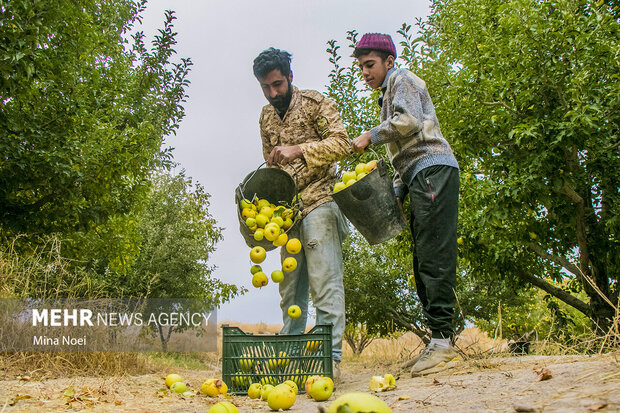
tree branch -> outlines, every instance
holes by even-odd
[[[570,272],[578,278],[581,278],[581,272],[579,268],[575,265],[570,262],[566,257],[561,256],[553,255],[549,253],[540,246],[532,242],[531,241],[528,245],[534,252],[542,258],[549,260],[561,266]]]
[[[573,296],[569,293],[551,284],[546,281],[528,273],[518,268],[516,271],[517,276],[535,286],[566,303],[589,317],[591,316],[590,306],[584,302]]]
[[[504,102],[498,101],[494,101],[492,102],[482,102],[484,105],[491,106],[499,105],[507,109],[522,118],[523,118],[527,117],[522,113],[511,107]]]
[[[562,191],[576,206],[576,218],[577,226],[576,230],[580,259],[580,269],[585,274],[590,274],[589,267],[589,250],[587,242],[586,225],[585,206],[584,199],[570,186],[565,179]]]

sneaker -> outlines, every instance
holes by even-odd
[[[334,381],[340,380],[341,376],[340,363],[341,362],[333,360],[333,377]]]
[[[446,348],[435,346],[427,346],[419,356],[418,361],[411,367],[411,376],[413,377],[442,363],[451,361],[453,359],[458,355],[452,346]]]
[[[418,361],[421,356],[422,352],[421,352],[417,354],[417,355],[401,364],[401,369],[405,370],[410,368]]]

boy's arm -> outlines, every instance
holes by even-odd
[[[423,125],[423,112],[420,91],[414,81],[407,76],[402,75],[396,78],[392,87],[394,91],[394,96],[391,103],[393,107],[393,114],[391,118],[387,119],[377,126],[370,130],[370,140],[372,144],[378,144],[392,142],[413,136],[421,130]]]
[[[339,114],[336,104],[331,99],[325,98],[319,104],[317,114],[313,126],[321,137],[321,141],[309,142],[299,144],[308,168],[314,168],[329,165],[346,158],[350,152],[350,142],[345,128]]]

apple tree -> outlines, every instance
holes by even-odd
[[[617,41],[619,32],[618,7],[615,3],[570,0],[550,1],[516,0],[438,0],[432,2],[430,17],[417,23],[419,31],[414,37],[409,24],[400,28],[400,64],[413,70],[426,81],[435,105],[443,132],[453,147],[461,169],[461,196],[459,216],[459,278],[467,277],[467,302],[460,301],[466,314],[489,320],[497,316],[497,300],[523,307],[534,287],[544,291],[549,311],[558,313],[558,300],[590,317],[594,331],[607,332],[618,315],[618,276],[620,247],[617,239],[620,171],[619,143],[620,97]],[[344,94],[338,103],[342,109],[350,104]]]
[[[144,198],[149,188],[149,174],[154,168],[169,164],[171,155],[162,145],[166,136],[175,132],[184,114],[183,105],[191,63],[190,59],[173,60],[176,34],[173,30],[174,13],[166,12],[164,26],[147,47],[143,32],[135,30],[147,1],[39,0],[16,0],[0,3],[0,175],[0,236],[5,242],[20,234],[20,242],[34,243],[52,233],[66,235],[76,231],[88,231],[109,223],[107,244],[115,247],[122,244],[109,242],[120,232],[132,230],[130,213]],[[137,245],[134,231],[127,237],[132,245],[116,255],[135,255]]]
[[[107,277],[113,277],[117,290],[114,296],[123,296],[153,298],[190,298],[194,300],[180,300],[178,305],[183,307],[183,311],[198,312],[206,312],[244,292],[235,285],[228,284],[213,277],[214,267],[207,263],[218,241],[222,239],[221,230],[208,210],[210,196],[199,183],[195,183],[182,172],[174,175],[163,170],[153,175],[153,185],[149,193],[146,204],[137,218],[136,227],[141,239],[138,258],[127,273],[109,273]],[[157,332],[165,352],[167,343],[172,334],[182,331],[182,327],[163,327],[159,324]],[[157,311],[158,307],[150,307],[150,311]]]
[[[500,277],[527,288],[533,285],[588,316],[597,332],[608,332],[617,310],[620,245],[616,237],[620,223],[619,210],[620,155],[619,151],[620,97],[617,39],[620,31],[616,4],[571,0],[549,1],[450,0],[433,2],[430,18],[419,25],[421,36],[413,40],[406,25],[402,29],[405,62],[429,83],[444,133],[450,138],[461,165],[462,183],[460,231],[463,241],[460,252],[468,267],[468,276],[482,280]]]

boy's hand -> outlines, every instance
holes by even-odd
[[[358,153],[362,153],[364,152],[366,147],[368,147],[371,141],[371,136],[369,131],[362,133],[359,137],[353,140],[352,145],[352,151]]]
[[[304,155],[301,149],[297,144],[293,146],[278,146],[274,147],[269,156],[267,160],[267,165],[270,166],[277,163],[284,166],[291,162],[291,161]]]

